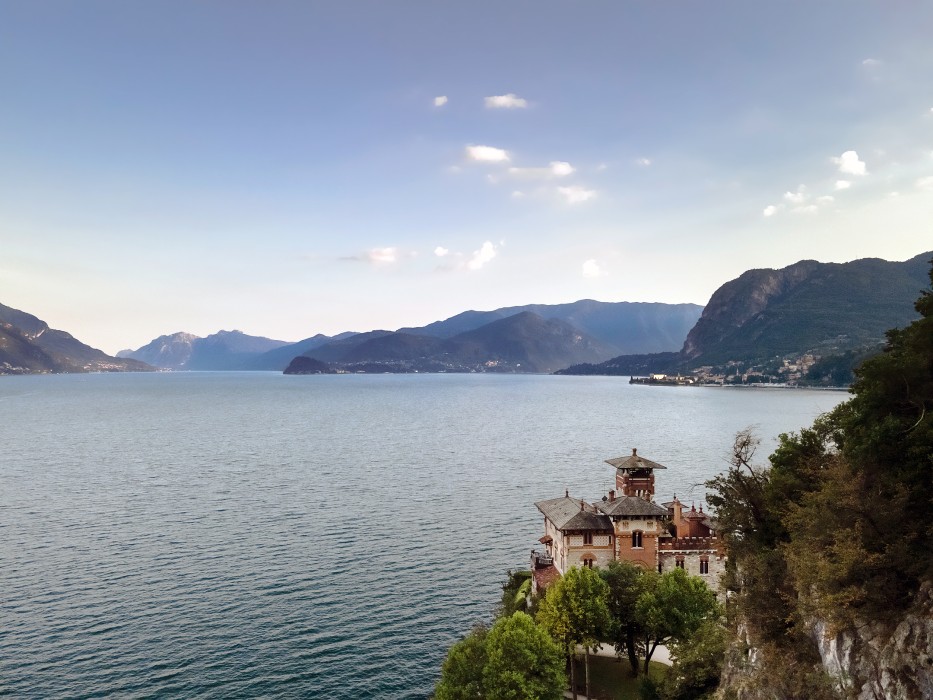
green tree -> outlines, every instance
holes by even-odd
[[[585,651],[586,695],[590,697],[590,686],[589,659],[590,651],[598,647],[609,626],[609,614],[607,603],[610,589],[594,569],[572,567],[547,590],[544,600],[540,604],[537,616],[538,621],[559,645],[570,661],[571,691],[576,695],[574,660],[577,645],[583,646]]]
[[[642,593],[655,586],[655,578],[659,575],[654,572],[624,561],[612,561],[607,567],[599,569],[599,573],[609,588],[607,603],[610,621],[607,636],[613,644],[618,655],[627,654],[633,675],[637,676],[639,672],[639,662],[637,642],[643,631],[636,617],[636,604]]]
[[[500,619],[490,630],[486,639],[486,663],[482,673],[485,692],[482,696],[488,700],[559,700],[562,696],[566,681],[563,656],[560,649],[544,630],[537,626],[529,615],[516,611],[512,616]]]
[[[565,686],[564,659],[560,649],[545,631],[535,625],[531,617],[520,611],[501,618],[488,630],[483,626],[476,626],[467,637],[451,647],[442,667],[441,677],[435,689],[434,700],[556,700],[561,697]]]
[[[642,593],[636,604],[636,618],[642,629],[642,642],[644,653],[643,671],[647,674],[651,658],[658,645],[684,640],[696,631],[704,622],[717,614],[719,606],[713,593],[702,579],[687,574],[683,569],[677,568],[658,577],[656,587]]]
[[[698,700],[711,697],[718,685],[728,640],[728,630],[716,619],[710,618],[702,623],[690,636],[676,643],[671,650],[673,666],[665,677],[660,690],[661,697],[665,700]]]
[[[487,627],[478,624],[465,638],[451,647],[443,664],[440,679],[435,690],[435,700],[474,700],[484,697],[483,671],[486,665],[487,655],[486,647],[488,634]]]

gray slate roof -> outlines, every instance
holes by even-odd
[[[596,530],[612,532],[613,528],[610,518],[599,512],[591,505],[579,499],[564,497],[537,502],[534,504],[543,515],[553,523],[558,530],[563,531]]]
[[[610,517],[640,516],[645,517],[666,517],[668,513],[667,509],[636,496],[622,496],[613,501],[603,501],[595,504],[598,509]]]
[[[635,454],[606,460],[604,461],[617,469],[626,469],[630,470],[639,469],[666,469],[666,467],[660,464],[644,458]]]

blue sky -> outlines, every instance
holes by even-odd
[[[222,2],[0,2],[0,302],[29,312],[107,352],[142,345],[158,335],[183,330],[204,335],[228,328],[290,341],[322,333],[424,324],[465,310],[582,299],[705,303],[718,286],[751,267],[783,267],[803,258],[841,262],[867,256],[901,261],[933,247],[933,4],[917,2],[701,2],[694,0],[482,2],[295,2],[230,0]]]

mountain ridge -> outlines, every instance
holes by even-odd
[[[50,328],[47,323],[32,314],[0,304],[0,374],[61,373],[116,371],[154,371],[154,367],[134,359],[112,357],[79,341],[67,332]]]

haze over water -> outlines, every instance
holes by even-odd
[[[472,375],[383,375],[289,377],[269,372],[8,377],[0,381],[0,431],[4,455],[0,465],[0,696],[69,698],[118,697],[203,698],[306,697],[425,698],[431,691],[447,646],[493,613],[507,568],[523,568],[542,526],[533,502],[564,493],[596,500],[611,486],[613,473],[602,460],[629,453],[632,449],[669,467],[658,475],[658,499],[703,500],[702,482],[724,469],[733,434],[750,423],[760,426],[763,462],[777,433],[800,428],[848,396],[843,392],[630,386],[624,378]]]

